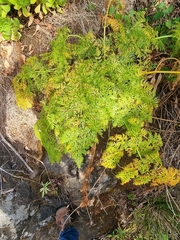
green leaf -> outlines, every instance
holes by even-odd
[[[10,10],[10,5],[1,5],[0,7],[2,10],[1,11],[1,15],[2,17],[6,17],[7,14]]]
[[[0,31],[5,40],[9,40],[11,39],[12,31],[12,21],[8,18],[6,18],[0,17]]]
[[[20,29],[21,25],[18,19],[19,18],[14,18],[13,21],[13,26],[19,29]]]
[[[17,31],[16,30],[12,30],[11,40],[16,41],[17,41],[21,38],[21,34]]]
[[[173,28],[172,27],[172,21],[171,20],[167,20],[165,23],[165,26],[169,29]]]
[[[22,8],[22,12],[25,17],[28,17],[32,14],[27,10],[26,6],[25,8]]]
[[[116,13],[114,17],[116,19],[122,19],[122,14]]]
[[[166,4],[163,2],[162,2],[155,7],[160,10],[164,10],[166,8]]]
[[[41,194],[42,192],[42,197],[45,197],[43,196],[49,192],[47,191],[51,191],[50,190],[48,187],[50,184],[50,182],[46,182],[45,184],[43,183],[41,183],[42,187],[40,190]]]
[[[109,15],[113,15],[116,11],[116,8],[112,5],[111,7],[110,5],[109,14]]]
[[[19,32],[19,31],[21,27],[19,20],[16,18],[15,17],[12,23],[12,34],[11,39],[14,41],[18,41],[20,39],[21,35]]]
[[[153,20],[157,21],[158,20],[162,18],[164,14],[161,12],[156,12],[153,16]]]
[[[88,4],[88,7],[90,11],[94,11],[95,7],[95,5],[93,4]]]
[[[18,1],[18,4],[21,5],[22,8],[26,8],[30,6],[30,0],[25,0],[21,1]]]
[[[129,11],[129,16],[131,16],[131,17],[135,15],[136,13],[136,11],[132,10]]]
[[[22,8],[26,8],[26,7],[30,6],[30,0],[21,0],[23,1],[17,0],[7,0],[12,4],[13,4],[15,9],[18,10]]]
[[[118,11],[119,9],[121,11],[123,8],[121,3],[119,2],[115,3],[117,4]]]
[[[19,40],[20,36],[21,36],[19,32],[18,31],[20,30],[21,26],[18,19],[16,18],[15,17],[13,21],[13,19],[0,17],[0,31],[5,39],[6,40],[12,40],[16,41]]]
[[[22,6],[17,4],[15,6],[14,4],[14,9],[19,10],[23,7]]]
[[[50,0],[46,1],[46,2],[45,4],[47,8],[50,8],[54,6],[54,0]]]
[[[55,0],[55,5],[61,6],[65,6],[65,5],[67,1],[65,0]]]
[[[163,11],[164,14],[167,15],[171,14],[174,10],[174,6],[172,4],[171,6],[167,8],[164,10]]]
[[[6,14],[11,10],[10,5],[2,5],[1,7]]]
[[[2,5],[0,6],[4,11],[9,12],[10,10],[10,5]]]
[[[8,0],[9,2],[10,3],[14,5],[17,5],[18,3],[18,1],[16,0]]]
[[[38,0],[30,0],[30,4],[35,4],[37,1]]]
[[[7,0],[0,0],[0,4],[9,4],[9,1]]]

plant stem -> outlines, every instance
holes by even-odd
[[[75,34],[70,34],[69,33],[68,38],[71,37],[76,37],[82,39],[84,39],[80,36]]]
[[[166,35],[157,37],[154,39],[158,39],[169,38],[173,36],[171,33],[171,35]]]
[[[171,74],[180,74],[180,71],[168,71],[154,70],[156,71],[143,72],[142,75],[154,74],[158,73]]]
[[[144,71],[143,70],[142,75],[154,74],[158,73],[171,74],[180,74],[180,71],[175,71],[169,70],[170,71],[160,70],[157,69],[161,67],[159,66],[163,63],[162,62],[169,60],[173,60],[177,61],[180,66],[180,60],[176,58],[172,57],[168,57],[170,58],[163,59],[160,61],[158,65],[154,71],[146,71],[148,72]]]
[[[103,40],[103,46],[104,58],[106,54],[105,46],[106,44],[106,34],[107,20],[109,12],[110,7],[112,2],[112,0],[109,0],[107,9],[106,14],[104,17],[104,25]]]

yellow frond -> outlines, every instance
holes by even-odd
[[[119,32],[120,30],[120,25],[118,20],[108,17],[107,18],[107,24],[110,25],[114,33],[115,32]]]
[[[156,171],[157,176],[156,178],[152,180],[151,186],[156,186],[160,185],[165,184],[169,186],[174,186],[178,184],[179,182],[180,184],[180,171],[178,169],[171,167],[167,169],[164,167],[162,167]]]
[[[120,13],[123,14],[124,14],[126,8],[126,4],[124,0],[119,0],[120,4],[121,4],[121,8]]]
[[[33,93],[29,91],[25,83],[21,82],[21,83],[16,82],[18,83],[14,83],[14,88],[16,95],[16,102],[19,108],[23,109],[24,110],[30,109],[33,105],[34,95]]]
[[[31,96],[23,96],[23,99],[22,96],[18,96],[18,94],[16,94],[16,100],[18,107],[24,110],[30,109],[33,105],[33,97]]]

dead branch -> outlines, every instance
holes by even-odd
[[[89,180],[91,173],[93,170],[94,169],[93,164],[96,148],[96,144],[95,143],[92,147],[89,156],[90,154],[90,160],[88,165],[84,173],[84,177],[85,177],[82,189],[81,188],[82,198],[81,207],[84,207],[88,205],[88,200],[89,202],[88,196],[87,189],[88,191],[89,184]]]
[[[21,156],[16,150],[4,137],[0,132],[1,141],[9,147],[15,154],[23,163],[25,165],[29,172],[33,173],[34,172],[31,168]]]

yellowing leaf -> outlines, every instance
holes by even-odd
[[[17,100],[18,107],[24,110],[30,109],[33,105],[33,98],[29,97],[31,96],[27,97],[25,97],[24,96],[23,101],[21,97],[19,98],[17,94],[16,97],[18,101]]]
[[[120,30],[120,26],[119,21],[113,18],[107,17],[107,22],[111,27],[114,32],[118,32]]]
[[[58,9],[57,7],[57,11],[62,14],[63,14],[64,10],[63,12],[63,8],[59,7]]]
[[[45,15],[47,14],[47,10],[44,4],[42,6],[42,10]]]
[[[105,168],[109,168],[111,169],[115,168],[117,164],[120,160],[124,154],[124,153],[125,152],[121,151],[114,152],[116,151],[112,152],[104,153],[102,159],[103,157],[102,166],[104,166]]]
[[[28,27],[31,26],[34,20],[34,17],[32,13],[29,17],[28,23]]]
[[[139,160],[138,159],[134,159],[133,162],[132,162],[124,167],[122,171],[121,171],[115,176],[120,179],[121,179],[121,184],[123,185],[128,182],[132,179],[134,179],[137,175],[138,177],[138,164]]]
[[[149,183],[152,179],[152,177],[150,173],[146,173],[148,174],[139,175],[135,178],[133,182],[135,186],[136,185],[137,186]]]
[[[35,8],[34,12],[35,10],[35,13],[40,13],[41,4],[40,4]]]
[[[156,176],[152,181],[151,186],[156,186],[160,185],[165,184],[169,186],[174,186],[178,184],[179,182],[180,184],[180,171],[178,169],[171,167],[167,169],[164,167],[162,167],[156,171]]]

